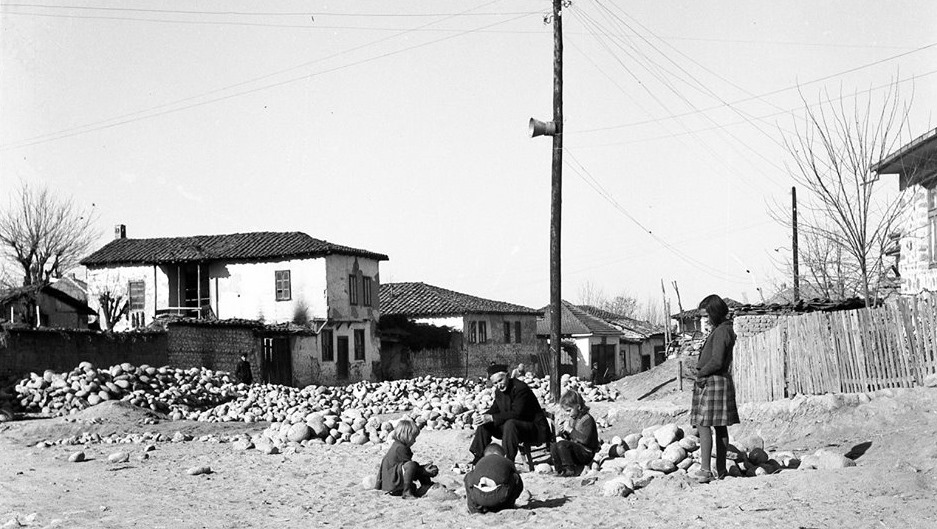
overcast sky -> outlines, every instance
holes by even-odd
[[[0,197],[6,198],[22,180],[41,183],[94,208],[100,217],[101,245],[111,238],[113,224],[124,223],[131,238],[296,230],[321,239],[390,255],[381,268],[382,282],[419,281],[482,297],[540,308],[549,302],[550,138],[527,138],[528,118],[552,119],[553,35],[545,20],[550,0],[320,2],[61,1],[54,4],[24,1],[0,3]],[[685,307],[714,292],[743,301],[758,302],[757,286],[769,290],[784,279],[777,265],[790,249],[790,234],[767,215],[768,203],[789,204],[791,184],[781,143],[803,114],[797,87],[811,104],[829,96],[848,105],[864,98],[881,99],[884,87],[896,81],[904,99],[913,100],[909,133],[913,138],[932,128],[937,89],[937,1],[811,1],[681,2],[576,0],[564,13],[566,126],[563,177],[563,297],[575,302],[587,282],[611,295],[626,292],[642,300],[660,296],[660,282],[678,282]]]

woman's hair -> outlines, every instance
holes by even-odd
[[[397,424],[393,432],[393,438],[402,443],[407,445],[411,445],[414,443],[420,432],[419,426],[411,419],[407,418],[402,418]]]
[[[712,325],[716,326],[727,320],[729,309],[725,302],[719,295],[711,294],[703,299],[699,305],[699,309],[703,309],[707,314]]]
[[[575,390],[567,390],[561,397],[559,402],[561,407],[570,408],[579,408],[582,413],[586,413],[590,410],[583,397]]]

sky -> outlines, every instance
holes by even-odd
[[[131,238],[299,230],[319,239],[387,254],[379,275],[382,282],[419,281],[472,295],[539,308],[549,304],[551,138],[527,136],[528,118],[552,120],[553,38],[549,0],[297,2],[93,0],[0,2],[0,207],[23,181],[45,186],[84,205],[94,204],[104,246],[120,223]],[[907,141],[933,128],[937,97],[937,2],[877,0],[738,2],[576,0],[564,10],[564,136],[562,204],[562,295],[576,303],[588,284],[610,297],[625,293],[643,302],[660,299],[662,281],[675,308],[674,281],[685,309],[711,293],[754,303],[784,282],[792,237],[768,212],[772,204],[788,207],[793,184],[783,140],[803,124],[803,106],[829,99],[848,108],[857,101],[879,101],[890,84],[910,106]]]

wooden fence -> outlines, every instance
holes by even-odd
[[[754,336],[739,339],[734,351],[733,375],[736,385],[737,402],[769,401],[799,394],[865,392],[885,388],[908,387],[922,384],[924,377],[937,372],[937,292],[920,297],[895,299],[878,308],[835,312],[819,312],[781,318],[776,328]]]

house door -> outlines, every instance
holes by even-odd
[[[349,338],[346,336],[339,336],[337,339],[337,379],[347,379],[349,375]]]
[[[262,351],[262,361],[261,370],[264,382],[273,384],[288,385],[292,385],[291,353],[289,348],[288,339],[284,337],[274,337],[272,338],[263,338]]]
[[[614,355],[615,346],[612,344],[593,344],[591,347],[591,355],[593,364],[597,364],[596,372],[593,379],[595,382],[600,384],[608,382],[609,378],[615,374]]]
[[[578,349],[573,345],[567,345],[563,344],[561,348],[560,363],[560,376],[567,374],[571,376],[577,376],[577,355]]]

